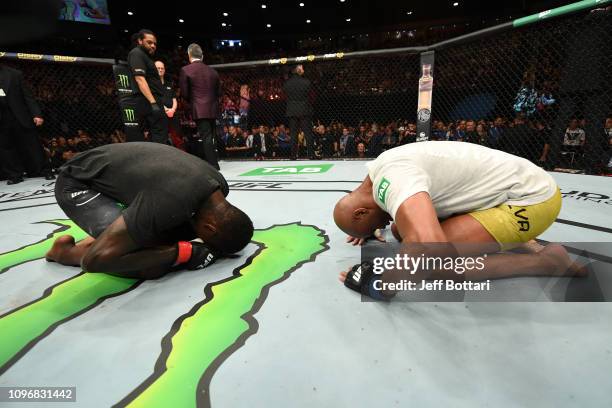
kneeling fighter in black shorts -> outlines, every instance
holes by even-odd
[[[77,244],[72,236],[62,236],[56,239],[52,248],[47,254],[47,259],[66,265],[81,266],[87,272],[103,272],[123,277],[156,278],[169,271],[173,266],[197,269],[207,266],[219,256],[240,251],[250,242],[253,234],[253,224],[248,216],[225,200],[229,190],[226,180],[219,172],[201,159],[169,146],[155,143],[134,142],[102,146],[79,154],[62,167],[54,189],[58,203],[68,217],[92,237]],[[199,237],[204,243],[189,242]]]

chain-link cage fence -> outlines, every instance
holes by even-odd
[[[611,53],[612,35],[611,12],[603,10],[591,10],[535,23],[521,28],[498,27],[489,35],[475,33],[470,40],[450,40],[428,47],[360,52],[216,66],[222,82],[222,98],[216,142],[220,156],[228,159],[307,158],[371,158],[390,148],[417,141],[417,102],[422,51],[434,50],[433,88],[430,140],[459,140],[483,144],[525,157],[547,168],[599,174],[609,172],[612,130]],[[25,81],[42,107],[45,123],[39,132],[55,166],[76,153],[96,145],[123,141],[125,137],[111,63],[53,62],[2,58],[2,63],[23,71]],[[297,63],[303,64],[304,76],[310,82],[304,98],[307,105],[288,113],[286,86]],[[184,127],[193,127],[187,110],[177,113]]]
[[[611,106],[610,74],[611,14],[605,10],[592,10],[515,29],[507,28],[473,36],[471,41],[448,41],[427,48],[434,51],[435,66],[430,140],[456,140],[483,144],[527,158],[547,168],[599,174],[605,172],[610,160]],[[415,141],[418,81],[420,73],[418,48],[362,56],[358,53],[328,60],[304,61],[305,77],[312,83],[308,101],[312,107],[312,115],[306,117],[306,124],[312,120],[315,158],[374,157],[386,149]],[[223,82],[224,99],[219,137],[221,153],[230,158],[309,156],[307,143],[309,136],[304,121],[297,123],[297,151],[290,135],[291,118],[287,116],[287,96],[283,89],[298,58],[284,64],[245,66],[216,66]],[[261,146],[266,142],[274,148],[261,152]]]
[[[492,35],[461,44],[452,44],[444,48],[435,50],[435,67],[432,109],[432,139],[460,140],[487,145],[524,157],[549,169],[566,169],[598,174],[604,171],[610,159],[612,96],[611,84],[612,60],[612,14],[603,10],[595,10]]]
[[[389,55],[369,56],[351,58],[340,54],[327,60],[305,63],[303,77],[309,81],[305,97],[307,106],[292,111],[287,105],[287,87],[294,88],[288,81],[295,75],[291,72],[296,65],[257,66],[219,69],[223,89],[222,118],[219,138],[221,154],[230,158],[286,158],[294,156],[323,158],[346,157],[374,157],[389,147],[414,141],[416,130],[410,120],[416,112],[419,58],[414,52]],[[312,150],[307,146],[312,138]],[[295,136],[290,133],[293,127]],[[263,143],[260,134],[264,134]]]
[[[2,59],[1,64],[17,69],[23,73],[24,86],[28,88],[40,106],[44,122],[37,132],[54,168],[77,153],[96,146],[120,141],[124,138],[123,129],[111,64],[68,62],[51,62],[31,59],[17,60]]]

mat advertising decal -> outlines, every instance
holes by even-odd
[[[161,350],[156,361],[150,361],[152,372],[113,406],[122,407],[205,407],[210,406],[210,383],[216,370],[259,329],[255,315],[264,303],[272,287],[283,282],[305,263],[313,262],[318,255],[329,248],[327,235],[317,227],[297,222],[256,230],[252,242],[259,248],[226,278],[206,284],[203,288],[201,299],[196,299],[178,316],[161,340]],[[41,296],[28,303],[10,310],[0,315],[0,330],[2,337],[0,344],[0,377],[10,381],[10,368],[47,337],[52,336],[59,327],[74,319],[87,319],[86,311],[104,307],[105,301],[137,289],[143,281],[96,273],[82,272],[46,289]],[[40,241],[0,254],[0,275],[20,265],[35,261],[41,262],[57,236],[70,234],[78,241],[88,236],[70,220],[61,219],[41,222],[56,225],[57,229]],[[86,348],[84,337],[74,339],[72,346]],[[134,317],[126,310],[124,321]],[[32,373],[32,381],[36,382],[37,373]]]
[[[257,168],[242,174],[239,176],[259,176],[294,175],[317,174],[326,173],[334,164],[322,164],[320,165],[312,165],[290,166],[273,166]]]

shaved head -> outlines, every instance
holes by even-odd
[[[387,225],[391,219],[389,215],[378,207],[371,196],[361,193],[358,189],[340,199],[337,203],[334,209],[334,220],[337,226],[344,232],[351,236],[358,238],[365,238],[371,236],[377,228],[381,228]]]

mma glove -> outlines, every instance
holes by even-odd
[[[204,268],[213,263],[218,257],[211,249],[204,244],[196,242],[179,241],[177,245],[178,247],[178,255],[174,266],[181,265],[190,270],[195,270]]]

